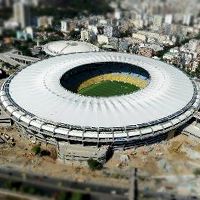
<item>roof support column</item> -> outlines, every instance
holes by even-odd
[[[114,134],[114,130],[113,129],[111,130],[112,134],[113,144],[115,141]]]
[[[98,148],[100,144],[100,140],[99,136],[100,132],[98,127],[97,134],[97,146]]]
[[[85,128],[82,132],[82,144],[84,147],[84,138]]]

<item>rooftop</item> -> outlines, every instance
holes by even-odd
[[[91,52],[87,53],[72,54],[59,56],[36,63],[24,69],[15,76],[11,81],[9,85],[9,92],[11,97],[16,104],[28,112],[44,120],[84,127],[122,127],[144,123],[149,123],[175,114],[188,106],[195,96],[194,87],[190,79],[182,72],[172,66],[162,62],[140,56],[117,53]],[[86,64],[96,62],[116,62],[129,63],[141,67],[150,73],[151,81],[147,87],[132,94],[112,97],[88,97],[73,93],[61,86],[60,79],[63,74],[73,68]]]
[[[49,55],[53,56],[72,53],[84,52],[88,52],[99,51],[99,48],[94,45],[93,45],[89,43],[77,41],[68,41],[63,40],[59,41],[51,42],[43,46],[44,51]]]

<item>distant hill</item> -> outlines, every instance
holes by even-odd
[[[84,15],[95,14],[105,14],[108,12],[112,11],[112,10],[109,5],[110,1],[111,0],[73,0],[75,1],[69,0],[41,0],[41,6],[38,8],[36,10],[39,15],[45,14],[50,15],[48,14],[64,17],[71,17],[84,14]]]

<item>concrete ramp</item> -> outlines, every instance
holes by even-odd
[[[200,124],[195,124],[197,125],[194,124],[190,124],[192,125],[187,126],[183,131],[184,134],[189,135],[196,136],[194,137],[200,138]]]

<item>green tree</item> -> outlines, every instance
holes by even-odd
[[[196,168],[198,169],[195,169],[193,173],[195,176],[199,176],[200,174],[200,168]]]
[[[83,199],[83,195],[82,194],[78,192],[76,192],[72,193],[72,195],[71,200],[82,200]]]
[[[40,145],[35,145],[32,149],[32,150],[35,154],[36,155],[40,154],[41,153],[41,149]]]
[[[87,162],[90,169],[94,171],[95,170],[101,170],[103,167],[102,163],[101,163],[98,161],[91,158],[87,161]]]

